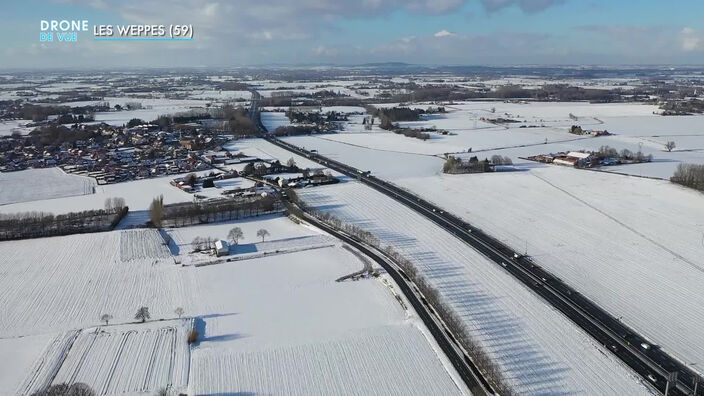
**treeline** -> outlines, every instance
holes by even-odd
[[[382,126],[385,121],[390,124],[390,123],[404,121],[416,121],[420,120],[420,115],[425,113],[425,111],[421,109],[413,109],[406,107],[378,108],[369,104],[365,108],[370,115],[380,118]]]
[[[297,205],[288,205],[289,212],[294,215],[302,217],[304,211],[315,217],[336,229],[341,230],[382,251],[393,260],[407,278],[413,282],[424,297],[437,313],[449,330],[492,386],[495,391],[502,395],[516,395],[515,390],[509,385],[500,368],[489,356],[482,346],[470,333],[461,317],[450,305],[430,281],[423,275],[418,272],[414,264],[395,250],[389,245],[382,247],[380,240],[372,233],[352,224],[346,223],[327,212],[322,212],[305,206],[293,190],[287,190],[290,201]]]
[[[99,133],[92,128],[71,128],[61,125],[54,125],[52,124],[36,128],[28,135],[34,145],[44,146],[51,145],[59,145],[66,142],[72,143],[78,140],[86,140],[97,135]]]
[[[640,150],[636,152],[626,149],[622,149],[620,152],[613,148],[607,145],[605,145],[600,147],[599,151],[593,152],[594,158],[597,162],[602,160],[611,158],[620,160],[624,161],[640,163],[643,162],[651,162],[653,158],[652,154],[645,155]]]
[[[571,86],[564,84],[553,84],[534,89],[526,89],[517,85],[506,85],[493,90],[487,88],[471,89],[460,87],[450,87],[446,86],[438,87],[429,86],[416,88],[410,87],[407,93],[393,95],[387,99],[391,102],[430,101],[453,101],[475,99],[526,99],[544,101],[579,101],[602,102],[615,102],[624,100],[622,90],[614,90],[592,89]]]
[[[300,106],[363,106],[364,102],[360,99],[351,97],[329,97],[318,99],[301,99],[301,97],[296,94],[296,95],[277,97],[266,97],[260,99],[260,106],[273,107],[287,107],[295,105]]]
[[[481,173],[490,172],[494,170],[492,165],[509,165],[512,163],[510,158],[496,155],[501,162],[497,164],[493,164],[487,159],[481,161],[475,156],[471,157],[468,161],[463,161],[459,158],[454,156],[448,156],[443,166],[443,172],[449,174]]]
[[[663,110],[663,115],[690,115],[696,113],[704,113],[704,101],[697,99],[692,99],[688,100],[667,101],[659,107]]]
[[[76,115],[74,114],[65,114],[58,116],[54,123],[61,124],[72,124],[79,123],[90,122],[94,121],[94,115],[91,113],[85,115],[83,114]]]
[[[46,237],[83,233],[108,231],[113,229],[128,212],[128,207],[124,205],[120,207],[112,207],[108,209],[92,210],[55,215],[42,212],[30,212],[0,215],[0,240],[9,240]]]
[[[285,113],[286,117],[293,123],[323,124],[330,122],[347,121],[348,119],[347,115],[341,113],[336,111],[330,111],[326,113],[314,112],[306,112],[294,110],[290,108]]]
[[[274,135],[279,136],[288,136],[305,135],[317,132],[319,132],[318,128],[314,126],[281,126],[276,128],[273,132]]]
[[[694,164],[684,164],[680,163],[670,180],[675,183],[701,191],[704,191],[704,165]]]
[[[431,135],[430,134],[419,129],[407,128],[394,128],[390,130],[397,134],[401,134],[407,137],[417,138],[425,141],[426,140],[430,139]],[[385,129],[383,126],[379,126]]]
[[[272,213],[282,210],[281,202],[272,195],[267,195],[243,199],[224,199],[168,205],[164,206],[160,217],[154,217],[150,216],[152,225],[159,227],[180,227],[228,220],[232,220]],[[155,211],[153,206],[151,211]]]
[[[11,118],[16,118],[29,119],[36,122],[47,120],[50,115],[64,116],[67,115],[87,116],[91,116],[95,112],[109,110],[109,106],[105,103],[96,105],[71,107],[63,105],[37,105],[25,103],[9,110],[4,117]],[[76,121],[61,122],[61,117],[58,123],[71,123]]]

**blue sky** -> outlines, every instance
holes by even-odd
[[[586,0],[229,0],[55,0],[10,1],[0,11],[3,17],[0,33],[6,38],[0,45],[1,67],[65,67],[236,66],[252,64],[350,64],[391,61],[425,64],[503,65],[510,64],[704,64],[704,1],[690,0]],[[94,42],[92,24],[165,24],[194,24],[195,34],[192,43]],[[39,43],[39,22],[43,19],[87,19],[91,32],[81,33],[78,43]]]

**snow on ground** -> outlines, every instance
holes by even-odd
[[[419,215],[378,192],[357,183],[352,182],[300,191],[301,198],[312,206],[330,212],[345,221],[359,226],[376,234],[384,245],[390,245],[414,262],[422,273],[435,284],[443,296],[465,319],[468,329],[499,365],[520,394],[576,393],[595,394],[643,394],[649,391],[632,372],[564,317],[498,267],[473,249]]]
[[[105,199],[115,197],[123,197],[130,209],[130,215],[136,215],[140,212],[147,211],[152,200],[159,195],[163,195],[165,204],[193,201],[193,195],[185,192],[171,185],[170,181],[174,178],[183,175],[172,175],[164,177],[132,181],[120,183],[95,186],[95,194],[71,197],[48,199],[4,205],[0,205],[0,213],[7,213],[33,211],[44,211],[56,214],[94,209],[100,209],[104,208]],[[19,174],[15,173],[0,174],[0,181],[4,175]],[[0,192],[0,196],[6,194],[4,188]],[[93,180],[78,176],[70,176],[82,179]],[[57,172],[61,172],[59,169],[51,168]],[[63,187],[59,186],[59,191]]]
[[[527,242],[528,252],[536,262],[561,278],[601,306],[673,355],[688,363],[703,361],[704,351],[704,297],[699,291],[704,287],[703,231],[704,227],[704,194],[666,182],[544,165],[526,172],[476,175],[445,175],[434,178],[411,178],[400,181],[401,185],[427,198],[513,246],[517,251],[523,251]]]
[[[308,228],[301,227],[290,221],[283,221],[280,215],[263,215],[265,216],[252,217],[240,220],[233,224],[233,222],[220,222],[177,228],[170,228],[166,230],[168,233],[179,246],[184,246],[190,244],[194,237],[208,237],[219,239],[227,240],[227,235],[230,230],[236,226],[240,228],[243,232],[244,236],[240,241],[241,244],[254,243],[262,240],[260,237],[256,236],[256,232],[260,229],[265,229],[269,231],[268,239],[272,240],[301,237],[315,235],[320,235]]]
[[[321,165],[306,158],[294,154],[286,150],[272,144],[262,139],[245,139],[231,142],[223,148],[234,153],[240,152],[251,157],[257,157],[263,160],[273,160],[277,159],[283,164],[293,157],[298,167],[303,169],[308,168],[312,170],[320,169]]]
[[[495,154],[511,157],[514,162],[524,162],[519,157],[567,151],[584,150],[596,151],[605,144],[618,150],[627,149],[633,152],[640,150],[645,154],[651,154],[655,160],[649,163],[604,167],[603,170],[622,173],[663,178],[670,178],[680,163],[704,163],[704,132],[696,128],[696,121],[678,121],[683,119],[700,120],[704,117],[665,117],[652,115],[646,116],[622,117],[633,122],[623,124],[625,129],[613,129],[602,123],[592,127],[598,129],[608,129],[616,134],[611,136],[591,137],[572,135],[567,132],[568,126],[529,128],[508,127],[472,128],[473,121],[466,121],[467,129],[455,129],[452,135],[432,134],[431,139],[424,141],[383,131],[370,133],[345,133],[287,138],[292,143],[318,149],[321,153],[342,159],[351,164],[356,161],[362,169],[369,169],[387,176],[402,177],[418,171],[428,171],[427,166],[435,167],[436,172],[443,164],[435,165],[427,163],[423,156],[439,156],[447,152],[462,156],[476,155],[482,158],[489,158]],[[671,135],[655,133],[655,128],[643,134],[640,128],[651,122],[663,126],[656,131],[670,131]],[[669,140],[675,141],[678,147],[671,152],[664,151],[664,143]],[[462,116],[452,112],[445,115],[447,121],[453,118],[459,123]],[[662,120],[670,120],[674,123],[668,130]],[[428,121],[422,121],[427,126],[434,126]],[[417,154],[416,157],[396,154]],[[473,153],[466,153],[471,147]]]
[[[261,121],[263,125],[268,131],[272,132],[278,128],[278,127],[291,125],[290,120],[286,116],[284,112],[261,112]]]
[[[187,342],[187,335],[192,326],[192,320],[177,320],[113,326],[103,326],[64,333],[60,334],[46,349],[41,359],[38,360],[32,370],[28,370],[26,379],[18,389],[20,395],[28,395],[47,386],[49,381],[54,384],[81,382],[88,385],[99,394],[113,394],[136,395],[154,392],[163,387],[175,392],[186,390],[190,359],[190,349]]]
[[[224,394],[227,389],[239,389],[238,394],[336,395],[450,395],[459,393],[453,382],[440,378],[447,376],[433,359],[433,355],[421,333],[411,326],[399,326],[399,328],[383,328],[360,332],[338,340],[329,340],[308,344],[277,347],[261,351],[230,353],[214,351],[195,354],[193,365],[208,368],[194,373],[192,389],[198,394]],[[224,386],[212,377],[228,378],[229,386]]]
[[[44,169],[31,169],[14,172],[0,173],[0,205],[52,199],[52,198],[69,197],[92,194],[96,184],[94,179],[86,177],[66,174],[60,168],[48,168]],[[35,210],[49,211],[38,206]]]
[[[241,188],[243,189],[253,187],[255,183],[248,179],[240,177],[227,179],[217,180],[214,181],[215,187],[207,188],[202,188],[194,194],[208,198],[222,198],[225,191]]]
[[[306,395],[347,394],[392,394],[396,395],[459,394],[459,390],[439,358],[417,326],[414,315],[404,311],[387,288],[377,279],[337,283],[334,279],[361,269],[363,265],[358,258],[339,246],[196,268],[195,273],[200,285],[197,326],[203,338],[192,352],[190,394],[237,394],[241,393]]]
[[[32,131],[34,128],[25,126],[26,124],[31,122],[31,120],[4,120],[0,122],[0,136],[11,135],[16,131],[20,132],[23,135],[25,135]]]
[[[130,119],[137,118],[149,122],[155,120],[161,115],[169,115],[194,109],[205,109],[206,101],[193,99],[151,99],[127,97],[105,97],[103,101],[107,101],[113,107],[118,104],[124,107],[126,103],[133,102],[141,103],[142,109],[102,112],[95,113],[95,121],[120,126],[127,123]]]
[[[249,100],[251,97],[251,92],[247,91],[218,90],[204,90],[202,91],[195,91],[191,93],[190,97],[194,99],[207,99],[223,101],[224,100],[233,100],[240,99]]]
[[[188,255],[184,250],[171,252],[155,229],[120,231],[0,243],[0,325],[0,350],[17,354],[20,370],[10,369],[0,375],[0,388],[25,395],[50,383],[82,381],[92,386],[100,394],[144,395],[171,383],[171,391],[186,391],[190,394],[239,394],[248,392],[274,394],[469,394],[456,380],[457,376],[414,313],[403,308],[382,278],[337,283],[335,279],[363,268],[363,263],[337,241],[310,227],[296,224],[284,216],[265,216],[238,221],[167,230],[179,244],[195,235],[223,237],[231,227],[241,227],[248,239],[254,240],[257,228],[266,228],[270,233],[268,241],[244,244],[263,250],[326,242],[317,249],[199,267],[174,265],[171,254]],[[145,324],[134,323],[134,314],[139,306],[148,306],[152,318]],[[189,348],[184,338],[192,320],[200,335],[197,343]],[[183,306],[187,320],[175,320],[174,308]],[[114,316],[107,327],[99,319],[104,312]],[[31,348],[23,340],[32,340]]]
[[[0,339],[0,356],[6,357],[0,364],[0,394],[5,395],[13,394],[19,388],[23,378],[30,372],[35,361],[41,357],[46,346],[50,341],[52,336],[46,335],[38,335],[25,337]]]
[[[167,246],[158,243],[159,236],[156,230],[141,230],[137,231],[118,231],[26,240],[0,242],[0,301],[4,301],[0,309],[0,337],[4,337],[39,334],[98,325],[100,315],[106,313],[113,315],[115,323],[131,321],[139,306],[149,306],[153,319],[173,317],[173,310],[179,306],[185,307],[193,288],[187,273],[180,272],[179,267],[175,266]]]

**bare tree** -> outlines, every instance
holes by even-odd
[[[112,211],[113,207],[113,202],[111,198],[106,198],[104,202],[104,209],[107,211]]]
[[[200,251],[202,248],[202,241],[200,237],[195,237],[191,243],[194,252],[195,251]]]
[[[108,325],[110,320],[114,319],[113,318],[112,315],[108,314],[103,314],[102,316],[101,314],[100,320],[103,322],[105,322],[105,325]]]
[[[256,234],[257,236],[262,238],[262,242],[264,242],[265,237],[269,236],[270,235],[268,231],[265,229],[259,229]]]
[[[177,307],[174,311],[175,314],[180,318],[182,317],[184,313],[184,309],[181,307]]]
[[[165,212],[164,213],[163,195],[161,195],[155,198],[154,198],[150,206],[150,219],[153,225],[158,228],[161,228]]]
[[[228,238],[233,244],[237,245],[240,239],[243,239],[244,237],[243,233],[240,227],[236,227],[232,229],[231,229],[228,234]]]
[[[293,168],[297,165],[293,157],[290,157],[286,163],[286,166],[289,168]]]
[[[163,387],[156,391],[155,396],[168,396],[168,392],[167,388]]]
[[[673,141],[667,141],[665,145],[665,149],[669,152],[671,152],[676,146],[675,142]]]
[[[138,310],[135,316],[135,319],[139,320],[143,323],[148,319],[150,319],[150,314],[148,310],[148,307],[143,306],[138,309]]]

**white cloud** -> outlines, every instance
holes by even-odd
[[[439,31],[434,34],[434,37],[442,37],[451,36],[455,36],[456,34],[446,30],[442,30],[440,31]]]
[[[701,31],[697,31],[689,27],[684,27],[680,33],[681,46],[683,50],[688,52],[704,50],[704,35]]]

